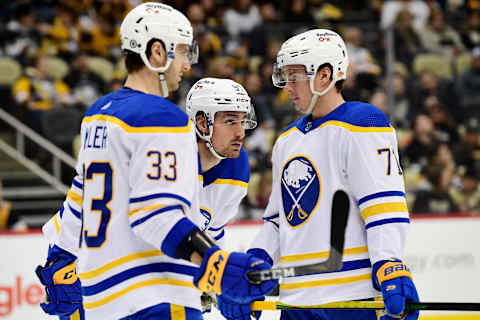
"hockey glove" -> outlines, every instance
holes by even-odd
[[[394,261],[389,261],[383,260],[375,263],[373,267],[373,273],[372,278],[376,289],[381,291],[383,298],[387,315],[382,316],[380,320],[392,320],[397,319],[416,320],[419,316],[419,311],[413,311],[407,312],[405,308],[406,301],[418,302],[419,299],[415,285],[412,281],[412,277],[406,265],[402,262],[398,260]]]
[[[251,306],[251,302],[265,299],[264,297],[254,300],[249,303],[241,304],[235,302],[231,300],[225,295],[217,295],[217,307],[220,311],[223,316],[228,320],[251,320],[251,316],[254,316],[256,320],[260,319],[261,311],[256,311],[252,315]]]
[[[244,304],[263,297],[267,293],[271,291],[277,284],[278,280],[272,280],[266,281],[258,285],[250,283],[246,275],[248,271],[257,270],[271,269],[270,264],[253,256],[254,255],[237,252],[229,252],[221,250],[217,247],[210,247],[206,253],[199,269],[194,276],[194,284],[201,290],[207,292],[213,292],[218,295],[224,294],[230,299],[235,302]]]
[[[71,256],[61,255],[60,259],[52,263],[52,261],[47,262],[46,267],[38,266],[35,271],[42,284],[45,286],[47,296],[46,301],[41,303],[40,305],[44,312],[51,315],[64,316],[72,315],[82,304],[81,284],[76,273],[76,269],[75,258]]]

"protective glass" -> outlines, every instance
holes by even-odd
[[[313,75],[313,73],[306,72],[304,66],[293,67],[289,66],[279,67],[276,62],[273,66],[272,79],[273,85],[280,88],[284,88],[288,83],[294,83],[302,81],[309,80]]]

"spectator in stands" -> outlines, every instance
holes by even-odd
[[[34,69],[31,70],[32,74],[26,74],[17,80],[13,87],[13,96],[18,105],[23,108],[25,122],[33,129],[42,134],[41,119],[43,111],[56,107],[72,105],[73,100],[70,94],[70,88],[61,80],[52,78],[49,71],[48,56],[39,56],[33,61]]]
[[[457,80],[455,85],[456,93],[459,98],[459,102],[461,107],[463,108],[462,112],[465,114],[465,118],[474,115],[480,115],[480,107],[479,109],[480,101],[480,45],[472,50],[472,66],[459,76]]]
[[[447,79],[441,79],[433,72],[429,70],[425,70],[420,73],[415,80],[411,91],[409,95],[412,117],[414,117],[418,114],[428,112],[425,108],[426,100],[433,96],[438,100],[441,105],[450,107],[449,112],[457,119],[462,115],[458,111],[458,101],[456,97],[453,82]]]
[[[394,32],[395,56],[397,60],[401,62],[407,66],[411,66],[412,61],[417,54],[422,51],[422,46],[420,38],[418,32],[413,25],[412,14],[406,10],[401,10],[396,17],[394,25]]]
[[[429,18],[428,24],[420,35],[423,47],[429,52],[445,56],[451,62],[459,54],[464,51],[464,47],[460,37],[459,33],[449,26],[445,20],[445,17],[443,12],[439,10],[433,10]]]
[[[105,84],[103,79],[95,73],[90,70],[88,63],[89,56],[85,52],[81,51],[74,58],[71,65],[71,69],[63,81],[70,87],[76,106],[79,110],[84,111],[98,99],[105,91]]]
[[[41,53],[58,56],[68,61],[75,55],[78,50],[78,33],[77,22],[78,18],[74,10],[69,7],[61,5],[57,9],[57,14],[54,19],[52,24],[44,23],[39,24],[39,29],[43,36],[41,47]]]
[[[246,90],[251,98],[252,103],[255,107],[255,111],[257,116],[258,127],[263,126],[261,127],[272,128],[273,126],[273,120],[271,112],[272,97],[263,91],[263,85],[261,77],[258,73],[249,73],[246,77],[244,82]]]
[[[480,173],[480,119],[478,118],[472,117],[466,121],[465,128],[465,132],[460,143],[455,144],[453,147],[456,163],[461,166],[465,168],[472,168],[475,172]]]
[[[359,27],[350,26],[352,27],[347,27],[344,33],[344,37],[349,59],[352,70],[354,76],[358,74],[371,74],[377,77],[381,72],[381,68],[376,64],[375,60],[370,52],[368,48],[364,47],[363,44],[362,32]]]
[[[453,188],[450,190],[450,194],[453,199],[459,208],[460,212],[473,214],[480,215],[480,186],[479,182],[480,172],[473,167],[469,167],[466,171],[461,180],[461,189]]]
[[[432,190],[419,191],[416,196],[415,199],[412,212],[418,214],[448,214],[457,213],[459,210],[448,191],[451,184],[454,171],[454,167],[450,167],[441,163],[440,165],[428,166],[426,175],[428,180],[432,186]]]
[[[480,46],[480,13],[477,11],[471,11],[468,15],[463,26],[462,30],[460,34],[463,44],[468,50],[472,50],[475,46]]]
[[[312,11],[308,5],[307,0],[290,0],[286,2],[288,6],[285,12],[285,21],[291,25],[290,32],[292,34],[297,33],[299,28],[308,28],[314,25],[314,21]]]
[[[437,135],[439,140],[448,144],[451,145],[457,144],[460,138],[458,132],[457,125],[445,107],[441,105],[436,96],[430,96],[425,100],[424,104],[424,108],[432,120],[434,124]]]
[[[115,61],[119,59],[121,55],[120,46],[120,39],[118,23],[112,15],[96,15],[93,28],[86,30],[85,29],[81,32],[79,42],[80,49],[95,55],[101,56],[110,60]]]
[[[26,223],[22,220],[18,218],[15,214],[12,214],[12,206],[11,202],[4,200],[3,195],[3,184],[0,178],[0,231],[5,230],[24,231],[28,229]]]
[[[413,20],[412,24],[414,29],[419,31],[423,30],[426,24],[428,18],[430,14],[430,9],[424,1],[420,0],[390,0],[384,2],[381,13],[381,20],[380,25],[382,29],[385,29],[392,25],[397,19],[400,12],[405,11],[409,12]]]
[[[240,37],[242,34],[246,35],[256,27],[261,24],[262,21],[258,7],[250,0],[235,0],[230,8],[225,11],[224,16],[224,24],[228,33],[231,38],[225,48],[227,52],[231,52],[239,45]]]
[[[287,30],[282,30],[281,24],[279,23],[277,10],[274,3],[270,2],[267,2],[260,5],[260,12],[262,20],[262,23],[253,29],[250,34],[248,38],[250,45],[250,54],[253,56],[264,56],[267,52],[267,47],[269,39],[274,35],[279,38]]]
[[[16,7],[15,12],[15,18],[7,24],[5,38],[5,53],[9,56],[13,57],[21,63],[25,65],[29,59],[37,53],[39,47],[40,35],[36,28],[36,19],[33,7],[27,4],[23,4]]]
[[[428,165],[427,153],[431,152],[437,145],[438,139],[432,119],[427,114],[419,114],[415,119],[413,130],[413,135],[412,140],[404,150],[400,150],[402,157],[403,166],[406,170],[410,169],[419,172]]]

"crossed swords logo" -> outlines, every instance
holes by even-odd
[[[294,203],[288,215],[287,216],[288,221],[291,221],[293,218],[294,211],[297,207],[298,211],[298,217],[303,220],[307,218],[308,214],[302,209],[300,202],[304,194],[308,189],[308,188],[315,179],[316,178],[316,174],[314,172],[313,176],[309,182],[304,186],[299,188],[296,192],[297,193],[301,191],[301,192],[298,198],[295,198],[288,186],[283,177],[282,178],[282,183],[287,191],[291,198]]]

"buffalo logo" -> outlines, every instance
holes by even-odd
[[[283,168],[281,180],[282,201],[285,215],[289,226],[296,227],[304,223],[309,218],[316,206],[320,197],[321,188],[319,175],[315,167],[307,157],[303,156],[296,156],[288,161]]]
[[[200,212],[205,219],[203,225],[201,226],[201,230],[203,231],[207,229],[211,221],[212,217],[212,216],[211,212],[207,209],[203,207],[201,207],[200,210]]]

